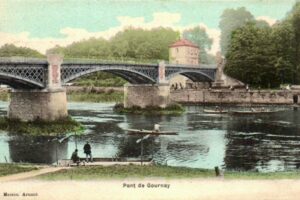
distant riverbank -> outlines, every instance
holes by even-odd
[[[123,102],[124,95],[123,92],[123,88],[115,87],[106,87],[108,88],[102,87],[77,87],[71,86],[73,87],[67,87],[67,97],[68,101],[73,102],[93,102],[97,103],[102,102]],[[0,90],[0,101],[9,101],[10,94],[8,89],[4,89]]]
[[[175,90],[171,91],[170,96],[171,101],[183,104],[216,104],[245,105],[261,104],[270,105],[277,105],[300,104],[300,90],[250,90],[246,91],[245,89],[238,90],[220,89],[205,89],[201,90],[197,89],[183,89],[181,90]],[[124,101],[124,91],[123,87],[89,87],[71,86],[67,86],[67,93],[68,101],[73,102],[115,102],[119,103]],[[9,93],[7,89],[0,89],[0,101],[9,101]]]

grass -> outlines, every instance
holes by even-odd
[[[257,179],[271,179],[269,180],[278,179],[300,179],[300,171],[292,171],[274,172],[268,172],[264,173],[260,172],[236,172],[228,171],[230,172],[225,172],[224,177],[227,179],[252,179],[250,180]]]
[[[153,165],[148,166],[130,165],[115,165],[113,166],[96,166],[76,167],[71,169],[58,171],[58,172],[43,175],[38,177],[39,179],[48,180],[72,180],[70,179],[79,180],[86,180],[109,179],[113,179],[136,178],[159,177],[170,178],[205,178],[214,176],[214,170],[198,169],[194,169],[182,167],[155,166]]]
[[[79,132],[77,133],[83,132],[84,128],[81,124],[70,117],[69,117],[55,121],[50,122],[42,121],[24,122],[17,120],[11,120],[6,117],[0,117],[0,129],[3,130],[7,131],[11,134],[23,134],[35,136],[42,136],[40,135],[48,136],[52,136],[63,135],[67,133],[74,132]]]
[[[75,167],[71,169],[66,169],[56,172],[42,175],[36,178],[44,180],[88,180],[111,179],[140,178],[161,178],[172,179],[195,178],[215,178],[215,171],[211,169],[197,169],[182,167],[174,167],[158,165],[141,166],[139,165],[115,165],[113,166],[87,166]],[[275,172],[264,173],[254,172],[229,172],[224,172],[224,178],[230,180],[234,179],[247,180],[263,180],[268,179],[272,180],[277,179],[300,179],[300,175],[299,171]]]
[[[0,91],[0,101],[8,101],[10,97],[10,95],[8,91]]]
[[[167,108],[163,108],[152,106],[148,106],[144,108],[142,108],[138,106],[134,106],[130,108],[124,108],[124,105],[122,104],[116,104],[114,108],[114,111],[118,113],[129,113],[134,114],[153,115],[179,115],[185,112],[185,109],[179,104],[172,104],[166,107]]]
[[[8,164],[4,163],[6,164],[1,163],[0,166],[0,177],[3,176],[24,172],[33,171],[31,170],[36,170],[39,168],[28,164],[11,164],[13,163]]]
[[[112,91],[114,92],[98,93],[92,93],[74,92],[68,93],[67,98],[68,96],[68,101],[79,102],[122,102],[124,97],[123,92]]]

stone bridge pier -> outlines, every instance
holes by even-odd
[[[66,91],[61,85],[60,71],[61,65],[63,60],[61,56],[55,55],[48,55],[47,81],[45,89],[15,89],[11,91],[11,98],[8,110],[8,119],[17,119],[23,121],[32,121],[36,120],[51,121],[59,120],[68,116]]]
[[[165,66],[164,62],[160,62],[158,68],[158,74],[157,83],[155,84],[126,84],[124,87],[124,107],[126,108],[130,108],[134,106],[138,106],[142,108],[144,108],[148,106],[152,106],[164,108],[168,106],[170,103],[170,88],[169,83],[170,82],[166,81],[165,74]]]

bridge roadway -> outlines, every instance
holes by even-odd
[[[60,66],[60,83],[63,85],[75,79],[88,74],[100,71],[108,72],[123,78],[132,84],[153,84],[159,81],[159,64],[143,64],[126,62],[128,63],[101,61],[79,60],[65,60]],[[41,89],[46,88],[48,84],[49,64],[46,60],[27,58],[0,58],[0,83],[8,85],[15,89]],[[164,71],[163,73],[167,82],[173,77],[180,74],[190,79],[195,82],[209,82],[214,81],[216,72],[216,65],[205,65],[201,64],[200,66],[164,64]]]

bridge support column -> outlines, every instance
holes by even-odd
[[[46,88],[39,90],[11,90],[11,99],[8,111],[8,118],[13,119],[17,119],[23,121],[33,121],[37,120],[50,121],[54,121],[68,116],[67,108],[67,104],[66,91],[61,85],[60,74],[60,69],[62,61],[62,56],[52,54],[47,56],[48,64],[48,80],[46,84]]]
[[[11,99],[8,111],[8,117],[11,119],[17,119],[23,121],[33,121],[37,120],[50,121],[54,121],[59,119],[64,118],[68,115],[67,108],[67,102],[66,93],[65,89],[61,88],[62,89],[55,89],[49,90],[51,89],[39,90],[13,90],[11,93]]]
[[[162,83],[158,84],[140,84],[134,85],[128,84],[124,86],[124,106],[125,108],[129,108],[134,106],[138,106],[142,108],[144,108],[148,106],[152,106],[164,108],[170,103],[170,88],[168,83]]]

